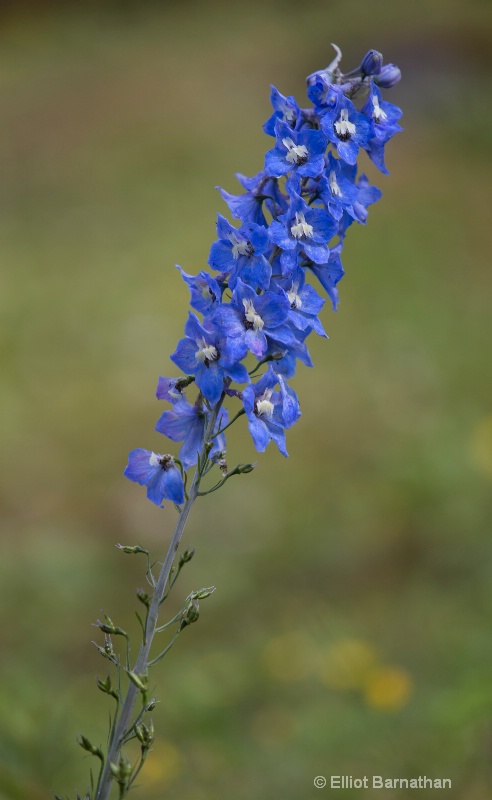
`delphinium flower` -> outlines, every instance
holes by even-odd
[[[327,337],[319,317],[326,299],[318,293],[322,288],[336,311],[339,301],[338,284],[343,276],[342,255],[346,236],[352,224],[366,224],[369,206],[382,196],[359,168],[359,160],[368,156],[382,173],[386,173],[385,146],[399,129],[400,110],[383,98],[381,90],[395,86],[401,75],[395,64],[384,64],[382,54],[370,49],[357,68],[345,74],[340,69],[341,51],[335,46],[336,56],[329,66],[307,77],[307,95],[313,106],[305,108],[272,86],[271,94],[272,112],[263,129],[274,140],[266,154],[263,169],[252,177],[237,175],[244,192],[235,194],[219,189],[236,224],[219,214],[217,220],[217,239],[210,248],[208,262],[212,272],[203,269],[195,275],[179,270],[190,292],[191,310],[171,360],[184,375],[159,379],[156,396],[169,404],[156,423],[156,430],[172,443],[181,443],[178,455],[138,448],[131,451],[125,476],[146,488],[148,498],[159,507],[169,500],[179,512],[177,525],[158,577],[154,577],[149,552],[138,546],[120,547],[126,553],[146,553],[151,596],[139,589],[138,596],[146,609],[142,625],[142,645],[132,668],[128,649],[126,664],[120,664],[109,637],[129,635],[109,620],[98,623],[106,638],[99,652],[119,669],[118,689],[114,689],[109,678],[97,686],[118,701],[106,752],[81,736],[80,745],[101,761],[100,776],[86,797],[107,800],[113,780],[119,784],[120,799],[126,795],[150,750],[154,732],[148,717],[156,701],[148,698],[148,672],[169,650],[182,630],[198,619],[199,601],[211,594],[211,588],[189,594],[180,612],[163,626],[158,624],[158,611],[192,552],[176,555],[192,505],[198,497],[219,490],[232,476],[252,471],[254,464],[240,464],[231,469],[227,464],[226,429],[244,416],[256,450],[263,453],[272,440],[286,457],[286,432],[301,416],[298,397],[288,382],[300,365],[313,366],[306,341],[312,332]],[[174,624],[175,636],[158,656],[149,658],[155,636]],[[130,740],[137,739],[141,747],[141,759],[133,766],[123,751]],[[122,669],[130,679],[125,696],[121,688]],[[133,712],[138,695],[142,700],[141,712]],[[209,484],[207,476],[216,473],[216,483]]]

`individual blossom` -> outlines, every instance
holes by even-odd
[[[274,337],[286,346],[294,342],[294,335],[286,323],[288,318],[290,308],[288,299],[285,293],[277,293],[269,291],[259,295],[249,286],[239,279],[238,280],[230,303],[218,306],[214,313],[213,322],[218,328],[234,342],[238,342],[237,349],[243,346],[260,359],[266,354],[268,343],[268,337]]]
[[[190,312],[185,328],[185,337],[179,341],[175,352],[171,355],[171,359],[184,373],[195,376],[196,383],[204,396],[211,404],[215,404],[219,399],[224,388],[224,379],[229,378],[240,383],[249,382],[249,377],[245,366],[239,363],[248,350],[238,338],[230,338],[223,335],[211,325],[207,327],[202,326],[196,316]]]
[[[311,328],[302,331],[294,329],[295,342],[287,347],[282,343],[277,341],[272,337],[268,339],[268,345],[266,357],[270,356],[275,362],[275,371],[287,378],[295,376],[297,365],[297,360],[300,360],[305,366],[310,367],[314,366],[308,349],[305,343],[305,340],[311,331]]]
[[[366,116],[358,111],[352,102],[338,89],[337,94],[338,100],[334,108],[329,110],[321,117],[321,127],[329,139],[336,147],[339,156],[349,164],[355,165],[360,147],[367,148],[369,140],[373,137],[373,126]]]
[[[268,287],[271,275],[271,266],[264,254],[270,244],[266,228],[251,222],[243,224],[239,229],[235,227],[222,215],[218,213],[217,226],[217,232],[219,239],[211,247],[208,263],[212,268],[229,275],[228,286],[233,289],[238,277],[256,288],[264,289]]]
[[[320,321],[317,316],[325,303],[325,299],[319,296],[314,288],[306,282],[306,275],[303,269],[296,267],[292,274],[286,278],[276,281],[276,285],[285,291],[290,304],[290,308],[287,321],[295,328],[301,331],[309,331],[314,330],[320,335],[326,338],[326,334]]]
[[[178,266],[183,279],[189,287],[191,297],[190,302],[191,307],[203,314],[210,312],[216,302],[220,302],[222,295],[222,290],[217,281],[208,273],[202,270],[197,276],[189,275]]]
[[[297,254],[303,251],[309,259],[317,263],[327,263],[329,256],[329,250],[328,243],[337,230],[337,224],[327,212],[322,209],[311,208],[292,188],[290,192],[291,203],[289,209],[278,221],[274,220],[270,225],[269,234],[272,241],[284,251],[281,257],[281,263],[284,274],[292,270],[297,262]]]
[[[288,124],[290,128],[294,128],[300,115],[300,110],[295,98],[291,96],[285,97],[272,85],[270,98],[271,104],[274,110],[270,118],[264,123],[263,128],[264,132],[268,135],[275,136],[275,123],[279,120]]]
[[[335,109],[339,99],[339,93],[338,88],[334,86],[329,75],[325,72],[318,72],[308,77],[308,85],[307,94],[309,98],[313,103],[317,112],[321,115],[330,110]]]
[[[182,475],[171,455],[163,455],[138,447],[130,452],[127,466],[123,474],[131,480],[147,487],[147,498],[157,505],[161,507],[165,499],[179,505],[184,503],[184,488]]]
[[[402,114],[401,109],[393,104],[382,100],[382,95],[380,89],[372,83],[368,98],[361,110],[367,118],[372,120],[374,128],[374,137],[369,140],[367,151],[369,156],[381,172],[388,174],[384,158],[384,149],[386,144],[396,133],[401,131],[402,129],[398,122]]]
[[[343,243],[339,243],[336,247],[331,250],[329,259],[327,263],[320,265],[311,262],[304,264],[311,270],[327,293],[332,303],[333,310],[336,311],[338,306],[339,296],[337,285],[343,276],[344,272],[340,256]]]
[[[356,184],[357,190],[357,197],[352,206],[352,214],[344,213],[340,221],[339,234],[341,238],[345,237],[347,229],[355,221],[361,224],[366,224],[368,213],[368,207],[379,200],[383,193],[376,187],[371,185],[366,175],[362,173],[359,177]],[[346,171],[353,170],[355,176],[355,169],[346,165]]]
[[[173,405],[172,409],[164,411],[156,424],[155,429],[175,442],[183,442],[179,454],[180,460],[185,471],[196,463],[202,444],[209,412],[200,393],[192,406],[183,394],[179,394],[177,398],[170,398]],[[213,443],[210,453],[210,458],[225,449],[225,436],[221,434],[213,439]],[[226,409],[221,408],[212,433],[215,433],[227,425],[228,413]],[[160,378],[157,393],[158,398],[167,399],[167,396],[159,393],[159,387],[164,379]]]
[[[324,155],[329,140],[322,131],[304,128],[299,131],[293,130],[285,123],[278,119],[275,126],[276,146],[265,155],[265,173],[277,178],[285,175],[290,172],[295,173],[301,177],[317,177],[324,170]]]
[[[259,225],[267,226],[267,221],[264,212],[264,206],[272,217],[276,218],[286,210],[288,204],[286,196],[282,193],[278,185],[278,180],[267,175],[263,171],[252,177],[248,177],[236,172],[237,179],[246,191],[243,195],[234,195],[218,187],[222,197],[227,204],[233,217],[239,219],[243,222],[252,222]]]
[[[284,428],[288,428],[296,422],[300,415],[299,405],[297,395],[287,384],[283,377],[275,372],[271,365],[267,371],[255,384],[249,385],[242,393],[243,404],[248,421],[248,426],[257,452],[264,452],[271,439],[276,443],[280,451],[284,456],[288,455],[286,448]],[[275,391],[276,384],[280,386],[280,391]]]
[[[318,196],[322,199],[329,213],[335,220],[339,221],[345,211],[349,214],[353,214],[352,204],[357,200],[358,190],[353,180],[348,177],[344,168],[347,166],[343,160],[335,158],[330,151],[327,156],[326,163],[326,172],[319,180],[316,191]]]

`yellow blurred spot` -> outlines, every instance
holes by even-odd
[[[395,711],[400,709],[407,703],[413,687],[410,675],[403,668],[388,666],[383,666],[376,669],[368,678],[365,688],[365,699],[368,705],[379,710],[388,711]]]
[[[488,415],[477,424],[471,438],[470,447],[470,453],[473,464],[478,471],[490,479],[492,479],[492,415]]]
[[[175,746],[171,742],[164,740],[156,740],[143,769],[143,773],[146,785],[152,789],[158,787],[163,789],[174,782],[180,774],[182,770],[182,756]]]
[[[296,733],[296,719],[291,713],[280,707],[268,707],[258,712],[254,717],[251,724],[251,731],[253,738],[265,746],[278,745],[283,744],[292,739]]]
[[[344,639],[332,646],[321,659],[319,665],[319,673],[321,681],[330,688],[344,690],[357,689],[365,686],[368,674],[372,672],[378,659],[377,651],[367,642],[355,639]]]
[[[316,656],[313,642],[305,633],[298,631],[293,631],[273,638],[266,646],[263,653],[263,662],[273,678],[286,683],[290,683],[300,681],[308,677],[313,671],[316,665]]]

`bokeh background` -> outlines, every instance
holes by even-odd
[[[163,407],[153,398],[157,376],[176,372],[167,358],[182,330],[189,297],[173,264],[193,273],[205,267],[217,210],[227,213],[214,186],[237,190],[233,172],[256,173],[270,144],[260,129],[269,112],[269,82],[304,101],[304,76],[331,61],[331,40],[341,45],[347,70],[371,47],[401,66],[405,79],[387,97],[403,107],[405,132],[388,146],[389,178],[367,171],[385,193],[364,227],[352,228],[347,242],[339,313],[322,312],[331,340],[311,342],[316,369],[301,368],[295,381],[304,416],[288,436],[290,458],[285,460],[271,447],[254,473],[235,480],[196,507],[185,540],[198,550],[176,589],[175,605],[192,589],[214,584],[218,591],[202,605],[201,617],[155,674],[161,702],[155,713],[156,745],[134,798],[295,800],[323,795],[312,785],[315,774],[450,777],[453,790],[423,790],[418,796],[486,800],[492,790],[492,619],[491,567],[492,391],[490,368],[491,3],[475,0],[283,2],[135,2],[2,3],[0,13],[0,233],[2,341],[0,799],[34,800],[86,789],[90,762],[74,741],[81,731],[98,743],[105,738],[107,707],[93,680],[106,671],[90,641],[98,636],[91,624],[104,610],[134,633],[134,588],[144,585],[143,561],[117,553],[115,542],[139,543],[162,556],[174,521],[174,508],[159,511],[146,501],[144,492],[121,477],[127,453],[132,447],[165,448],[153,426]],[[256,458],[244,426],[237,424],[230,437],[229,463]],[[370,795],[389,800],[405,793],[388,790]]]

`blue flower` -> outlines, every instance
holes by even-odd
[[[321,114],[325,113],[329,110],[333,110],[336,106],[339,100],[339,91],[331,82],[328,75],[324,72],[318,72],[308,77],[308,85],[307,94],[309,98],[313,103],[317,111]]]
[[[156,397],[160,400],[165,400],[171,403],[173,403],[182,397],[182,392],[178,389],[176,387],[180,379],[178,378],[170,378],[159,376],[158,383],[156,390]]]
[[[337,310],[339,299],[338,291],[336,287],[339,282],[345,273],[341,262],[340,253],[342,246],[341,243],[331,250],[329,261],[325,264],[319,265],[312,262],[307,265],[319,281],[327,293],[332,303],[333,311]]]
[[[180,451],[179,456],[185,471],[190,467],[197,463],[198,454],[202,447],[205,429],[209,413],[200,394],[193,406],[182,394],[175,398],[170,397],[173,404],[173,409],[164,411],[156,424],[155,429],[175,442],[183,441]],[[212,456],[221,451],[225,450],[225,438],[222,434],[213,439],[213,445],[209,455]],[[214,433],[225,426],[228,420],[228,410],[221,408],[215,425]],[[159,378],[158,393],[159,397],[159,387],[163,379]]]
[[[233,195],[218,187],[222,197],[227,204],[233,217],[245,222],[252,222],[256,224],[266,226],[267,222],[263,210],[263,203],[274,218],[286,211],[288,205],[286,196],[280,191],[277,179],[268,176],[262,171],[256,175],[250,178],[236,172],[236,176],[246,192],[242,195]]]
[[[303,331],[295,330],[294,334],[296,338],[295,344],[289,344],[288,350],[281,342],[277,342],[274,338],[269,338],[268,343],[267,355],[275,357],[275,371],[288,378],[296,374],[297,358],[307,367],[314,367],[313,363],[307,347],[304,341],[312,330],[310,329]]]
[[[276,284],[285,291],[290,304],[290,308],[288,320],[297,330],[309,332],[314,329],[318,334],[324,337],[327,336],[320,321],[317,316],[325,303],[325,299],[319,296],[313,287],[305,282],[305,271],[298,266],[289,277],[276,281]]]
[[[181,267],[177,266],[181,273],[183,279],[189,287],[191,296],[190,303],[191,307],[203,314],[210,312],[216,302],[220,302],[222,295],[222,290],[217,281],[204,271],[202,271],[196,276],[189,275],[182,270]]]
[[[332,154],[328,152],[326,172],[326,176],[322,176],[318,183],[317,192],[325,204],[328,211],[335,220],[340,220],[344,211],[352,214],[352,205],[357,200],[358,190],[353,181],[346,176],[344,168],[346,165],[344,161],[335,158]]]
[[[261,359],[267,351],[268,344],[267,337],[271,336],[288,347],[295,342],[295,337],[286,323],[289,314],[290,306],[287,296],[283,293],[276,293],[269,291],[259,295],[249,286],[238,279],[231,303],[218,306],[213,317],[214,324],[233,341],[240,342],[256,356]]]
[[[218,213],[217,230],[219,240],[212,245],[208,262],[211,267],[224,273],[229,273],[229,287],[233,289],[238,277],[256,288],[264,289],[268,287],[271,275],[271,266],[268,260],[263,255],[270,244],[266,227],[260,226],[254,223],[245,223],[239,229],[230,224],[226,218]]]
[[[285,252],[281,255],[281,262],[284,273],[293,269],[297,261],[297,254],[302,251],[306,254],[309,259],[317,263],[327,263],[329,256],[329,248],[327,243],[337,231],[337,224],[327,212],[321,209],[314,209],[307,205],[297,193],[292,188],[290,192],[291,202],[289,209],[278,221],[274,220],[270,225],[269,234],[272,241]]]
[[[274,177],[280,177],[292,171],[303,177],[317,177],[324,170],[324,155],[329,140],[322,131],[305,128],[299,131],[292,130],[287,124],[279,120],[275,124],[276,140],[276,146],[265,154],[265,172]]]
[[[368,118],[372,120],[374,128],[374,137],[369,140],[368,147],[368,155],[382,173],[388,174],[384,159],[384,146],[396,133],[401,131],[402,129],[398,122],[402,114],[402,110],[395,105],[382,100],[382,96],[380,91],[376,85],[372,84],[367,101],[361,110]]]
[[[352,165],[356,163],[360,147],[367,148],[369,140],[373,137],[373,125],[364,114],[358,112],[352,102],[338,90],[338,101],[334,109],[327,111],[321,119],[321,127],[329,139],[336,147],[340,158]]]
[[[128,464],[123,474],[131,480],[147,487],[147,498],[160,507],[164,499],[169,500],[176,504],[184,504],[184,488],[182,476],[171,455],[161,455],[138,447],[129,453]]]
[[[346,234],[347,229],[355,220],[361,224],[365,224],[367,220],[368,212],[367,210],[368,206],[378,201],[383,194],[380,189],[370,184],[366,174],[361,174],[356,184],[357,190],[357,198],[352,207],[353,214],[344,214],[340,222],[339,235],[343,238]]]
[[[242,393],[243,404],[248,421],[248,426],[257,452],[264,452],[271,439],[276,443],[280,451],[284,456],[288,455],[286,448],[284,428],[288,428],[296,422],[300,415],[299,405],[297,395],[287,384],[282,376],[277,374],[270,365],[267,371],[256,384],[249,385]],[[280,392],[273,390],[277,383],[280,387]]]
[[[294,97],[291,96],[285,97],[272,85],[270,99],[274,111],[270,118],[264,123],[263,128],[264,132],[268,135],[275,136],[275,124],[278,119],[287,123],[292,128],[294,128],[298,119],[300,114],[300,110]]]
[[[194,313],[190,313],[185,328],[185,338],[180,340],[175,351],[171,356],[171,360],[185,373],[194,375],[197,385],[206,399],[213,405],[218,401],[224,388],[224,381],[227,376],[238,383],[249,382],[249,377],[245,366],[239,363],[246,354],[247,349],[239,339],[227,338],[223,335],[208,322],[208,327],[202,326]]]

